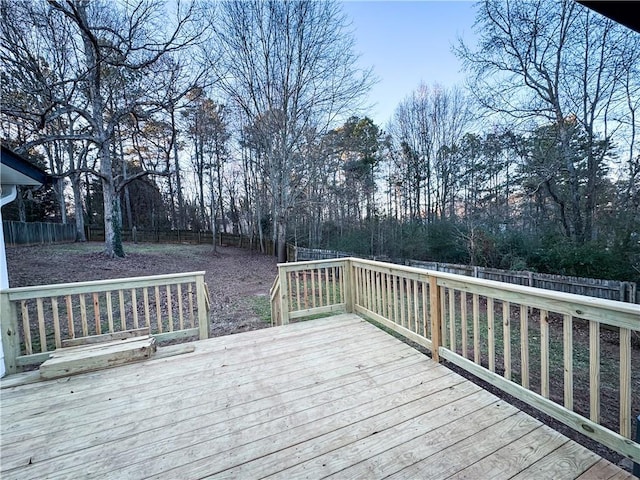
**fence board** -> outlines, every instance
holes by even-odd
[[[76,239],[76,230],[74,224],[65,224],[38,222],[23,222],[3,220],[3,226],[5,245],[10,246],[59,243],[66,242],[74,242]]]
[[[413,260],[406,260],[406,265],[415,267],[509,283],[605,299],[635,303],[640,303],[640,295],[636,283],[614,280],[598,279],[548,274],[525,271],[511,271],[484,267]],[[385,261],[390,261],[379,257],[364,256],[346,252],[290,246],[294,253],[289,255],[289,261],[306,261],[353,257]]]

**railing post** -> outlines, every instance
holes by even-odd
[[[345,277],[344,282],[345,289],[344,296],[346,307],[346,313],[354,313],[354,297],[355,287],[353,283],[354,276],[352,271],[353,267],[352,259],[345,259],[344,264],[343,273]]]
[[[9,296],[7,292],[0,292],[0,318],[1,338],[4,357],[5,371],[6,374],[12,374],[17,372],[16,358],[20,355],[20,340],[18,326],[17,311],[14,304],[9,300]]]
[[[198,318],[199,336],[200,340],[209,338],[209,313],[206,306],[204,276],[199,274],[196,278],[196,292],[198,308]]]
[[[280,265],[278,266],[279,272],[278,276],[280,284],[280,304],[281,306],[280,311],[281,325],[285,325],[289,323],[289,310],[288,287],[287,288],[288,277],[287,270]]]
[[[437,283],[437,277],[433,276],[429,276],[430,311],[431,323],[432,358],[434,361],[439,362],[439,348],[441,344],[441,326],[442,326],[440,289]]]

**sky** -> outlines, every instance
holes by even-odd
[[[474,3],[465,1],[363,1],[345,0],[343,4],[344,13],[352,20],[357,52],[361,53],[360,64],[363,68],[372,67],[379,80],[369,94],[368,103],[376,104],[369,112],[369,116],[380,126],[384,128],[399,103],[422,83],[449,86],[456,84],[463,85],[465,76],[461,69],[461,64],[452,51],[452,47],[459,37],[473,45],[475,38],[472,29],[475,17]]]

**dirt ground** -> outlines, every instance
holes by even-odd
[[[267,308],[269,290],[277,274],[276,258],[233,247],[218,247],[215,254],[211,245],[167,244],[124,244],[126,258],[110,259],[102,253],[102,243],[80,243],[37,246],[7,247],[7,260],[10,286],[14,287],[129,277],[197,271],[204,271],[211,298],[212,316],[211,321],[212,335],[219,336],[267,327],[264,314]]]

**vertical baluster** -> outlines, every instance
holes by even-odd
[[[296,271],[295,274],[295,279],[296,301],[296,310],[300,310],[302,309],[300,292],[300,271]]]
[[[93,299],[94,317],[96,333],[98,335],[102,333],[101,328],[101,318],[99,298],[99,294],[97,292],[93,292]]]
[[[589,344],[590,362],[590,419],[594,422],[599,423],[600,419],[600,327],[599,322],[592,320],[590,322],[589,334],[590,346]]]
[[[179,322],[179,326],[180,330],[184,330],[184,320],[183,307],[182,288],[182,284],[178,282],[177,288],[178,300]]]
[[[511,380],[511,336],[510,313],[510,304],[506,301],[502,302],[503,307],[502,314],[503,332],[504,354],[504,377],[509,380]]]
[[[80,312],[81,316],[81,320],[82,332],[83,336],[88,336],[88,327],[86,307],[86,300],[84,294],[79,294]]]
[[[541,395],[546,398],[549,398],[549,328],[548,311],[540,309],[540,331],[541,353]]]
[[[335,300],[335,295],[332,301],[331,297],[330,280],[330,274],[329,276],[330,271],[330,267],[328,267],[324,269],[325,277],[325,285],[326,299],[326,303],[327,305],[331,305],[337,303]]]
[[[139,328],[138,308],[137,299],[137,292],[135,288],[132,288],[130,293],[131,295],[132,310],[133,316],[133,324],[135,329]]]
[[[67,312],[69,335],[71,339],[75,338],[75,329],[73,317],[73,312],[72,299],[70,295],[66,295],[65,299]]]
[[[27,303],[24,299],[21,303],[22,318],[23,326],[23,330],[25,346],[26,354],[29,355],[33,354],[30,325],[29,315]]]
[[[376,272],[376,303],[377,303],[376,307],[376,311],[379,315],[383,315],[383,302],[382,279],[382,272]]]
[[[406,328],[405,298],[406,300],[406,283],[405,278],[401,277],[399,278],[400,286],[399,292],[400,296],[400,303],[401,321],[401,325]]]
[[[430,320],[428,310],[428,305],[427,298],[428,294],[427,283],[423,281],[421,286],[422,294],[422,312],[423,330],[423,334],[424,338],[429,338],[429,327],[428,325]]]
[[[146,327],[149,328],[149,332],[151,333],[150,324],[150,313],[149,300],[148,287],[144,287],[142,291],[143,293],[143,305],[145,320]],[[189,283],[188,290],[188,295],[190,300],[191,295],[190,291],[191,287]],[[192,319],[193,324],[193,316]]]
[[[311,290],[312,308],[316,308],[317,304],[316,295],[315,274],[315,270],[313,268],[311,271]]]
[[[393,299],[394,323],[398,324],[399,314],[398,308],[399,306],[399,301],[398,297],[399,293],[399,276],[394,274],[393,279]]]
[[[195,328],[194,302],[193,301],[193,283],[190,282],[188,285],[189,310],[191,328]]]
[[[119,301],[120,311],[121,326],[121,330],[127,330],[127,326],[126,315],[125,309],[124,294],[123,290],[118,290]]]
[[[305,310],[308,309],[308,277],[307,272],[306,270],[302,272],[303,276],[304,292],[303,296],[304,298],[304,306]]]
[[[158,331],[159,333],[163,333],[163,324],[161,312],[161,302],[160,295],[159,286],[155,285],[155,295],[156,311],[156,315]],[[200,309],[200,304],[199,307]]]
[[[48,350],[47,346],[47,342],[45,324],[43,304],[43,298],[37,298],[36,301],[37,315],[39,332],[40,340],[40,348],[43,353]]]
[[[338,273],[339,269],[337,267],[333,267],[332,270],[332,288],[334,303],[338,304],[339,303],[343,303],[343,301],[342,300],[338,298],[337,293],[336,285],[338,280]]]
[[[368,297],[367,306],[367,310],[373,311],[374,297],[375,293],[374,282],[375,282],[374,275],[371,269],[369,267],[366,271],[367,273],[367,299]]]
[[[368,297],[367,276],[367,271],[363,268],[361,273],[362,279],[362,305],[364,308],[368,308]]]
[[[568,410],[573,410],[573,324],[571,315],[563,315],[563,352],[564,374],[564,405]]]
[[[467,325],[467,297],[466,292],[462,291],[460,293],[461,324],[461,341],[462,353],[463,357],[468,358],[468,347],[467,340],[468,342]]]
[[[494,299],[490,297],[487,297],[487,322],[488,328],[487,332],[488,338],[488,367],[491,372],[495,372],[495,338]]]
[[[456,330],[456,323],[455,300],[455,293],[456,293],[454,289],[449,289],[449,317],[450,345],[450,349],[455,352],[457,347]]]
[[[473,314],[473,331],[474,353],[474,362],[479,365],[481,364],[480,339],[479,309],[479,298],[478,294],[473,294],[472,300]]]
[[[371,270],[367,268],[367,269],[364,270],[365,274],[365,281],[366,289],[365,287],[366,297],[366,302],[365,307],[369,310],[371,310],[372,301],[372,297],[371,274]]]
[[[376,304],[377,300],[376,289],[376,278],[377,274],[374,270],[369,270],[370,274],[370,289],[371,295],[370,306],[370,310],[374,312],[376,311]]]
[[[406,278],[404,282],[405,287],[406,311],[406,328],[410,330],[411,328],[412,299],[411,280]]]
[[[295,311],[298,307],[293,305],[293,278],[294,272],[289,271],[284,273],[286,277],[287,281],[286,283],[288,287],[288,295],[290,311]]]
[[[355,287],[354,298],[354,306],[356,306],[361,305],[360,300],[361,285],[360,278],[360,268],[356,266],[353,270],[354,279],[353,283]]]
[[[520,333],[521,355],[521,379],[523,387],[529,389],[529,363],[528,316],[528,306],[524,305],[520,305]]]
[[[631,438],[631,407],[632,404],[631,399],[631,330],[627,328],[620,328],[619,332],[620,354],[620,434],[627,438]]]
[[[171,286],[166,284],[167,313],[168,317],[168,331],[172,333],[174,329],[173,322],[172,301]]]
[[[448,344],[447,343],[447,338],[449,335],[449,329],[447,323],[447,293],[449,289],[444,287],[440,287],[440,315],[442,315],[442,322],[440,336],[440,345],[446,348]]]
[[[54,339],[56,348],[61,348],[61,332],[57,297],[51,297],[51,301],[53,317],[54,329]]]
[[[414,297],[413,301],[414,309],[414,327],[413,331],[418,334],[419,327],[418,329],[419,311],[419,302],[418,285],[418,281],[414,279],[413,282],[413,291]]]
[[[105,293],[108,324],[109,332],[112,333],[114,332],[113,309],[113,305],[112,300],[111,291],[106,291]]]
[[[382,308],[380,313],[383,317],[388,318],[388,287],[387,283],[388,281],[388,277],[386,273],[381,274],[381,292]]]

